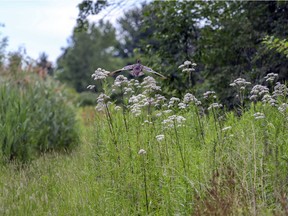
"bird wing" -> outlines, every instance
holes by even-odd
[[[148,72],[153,73],[165,79],[167,78],[161,74],[156,72],[150,68],[145,66],[143,66],[143,70],[147,71]]]
[[[128,65],[126,66],[121,69],[116,70],[112,72],[111,71],[109,75],[112,76],[117,73],[121,72],[125,70],[133,70],[134,65]]]

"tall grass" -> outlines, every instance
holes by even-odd
[[[77,129],[74,111],[65,98],[65,94],[63,88],[58,84],[53,83],[53,80],[48,79],[44,81],[36,77],[31,76],[24,78],[18,77],[18,81],[12,80],[1,83],[0,90],[0,140],[2,157],[6,160],[11,160],[16,159],[20,161],[26,162],[36,157],[41,153],[52,150],[68,150],[74,148],[78,143]]]

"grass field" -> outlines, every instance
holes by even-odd
[[[276,107],[269,101],[251,103],[250,108],[245,108],[240,105],[236,112],[226,110],[217,103],[213,92],[207,93],[201,104],[192,94],[188,94],[182,99],[173,98],[167,101],[150,91],[157,85],[142,82],[142,96],[123,93],[129,84],[118,79],[116,85],[122,97],[122,106],[118,107],[105,95],[99,95],[97,110],[93,108],[79,109],[79,117],[81,124],[81,145],[71,153],[67,154],[52,153],[46,154],[26,165],[9,164],[0,166],[0,215],[7,215],[283,215],[288,214],[288,203],[287,199],[288,185],[288,135],[287,131],[288,121],[287,97],[277,96]],[[133,86],[140,86],[133,81]]]

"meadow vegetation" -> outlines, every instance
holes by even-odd
[[[15,159],[21,162],[27,162],[45,152],[53,150],[60,151],[69,151],[79,144],[79,139],[77,131],[77,126],[74,111],[71,102],[67,101],[68,94],[64,87],[50,77],[46,77],[45,80],[33,73],[21,71],[21,73],[17,73],[9,76],[2,74],[3,80],[0,84],[0,135],[1,159],[4,163]]]
[[[129,1],[108,1],[84,0],[79,5],[79,16],[71,37],[54,67],[44,52],[36,62],[25,55],[25,49],[6,54],[7,38],[0,38],[0,215],[211,215],[288,215],[288,89],[287,85],[288,69],[287,19],[288,3],[279,1],[256,2],[242,1],[153,1],[127,10],[119,20],[117,29],[110,22],[101,20],[97,23],[88,23],[88,16],[104,11],[115,14],[114,9],[123,10]],[[136,77],[125,72],[115,76],[108,72],[134,63],[136,59],[141,59],[144,64],[163,75],[168,79],[152,78],[153,74]]]
[[[220,104],[214,91],[206,91],[201,99],[193,96],[193,89],[188,90],[182,98],[165,98],[161,93],[161,89],[154,78],[147,76],[141,81],[134,79],[129,80],[122,75],[117,76],[112,84],[107,80],[108,72],[98,68],[92,76],[95,80],[94,84],[102,87],[104,92],[97,94],[97,108],[79,108],[78,117],[81,123],[81,145],[67,156],[53,151],[21,167],[12,162],[1,167],[0,214],[5,215],[167,215],[284,215],[288,213],[287,191],[288,155],[287,143],[288,137],[287,129],[288,125],[287,85],[277,82],[277,74],[270,74],[266,76],[267,85],[253,85],[240,77],[229,85],[235,90],[235,109],[230,111]],[[180,67],[185,73],[193,70],[194,65],[187,61]],[[88,88],[94,88],[93,84]]]

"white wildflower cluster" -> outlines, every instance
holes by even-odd
[[[197,106],[201,105],[201,103],[193,94],[189,93],[185,94],[183,99],[183,103],[187,105],[191,103],[197,105]]]
[[[256,120],[259,119],[264,119],[265,117],[265,115],[263,113],[257,112],[253,115]]]
[[[103,93],[102,93],[98,96],[97,101],[97,103],[102,103],[107,104],[107,103],[110,99],[110,97]]]
[[[133,104],[129,106],[131,113],[135,116],[140,116],[141,114],[141,106],[140,105],[136,103],[137,104]]]
[[[241,90],[245,90],[245,89],[247,85],[251,85],[251,82],[247,82],[245,79],[241,78],[237,78],[237,79],[233,81],[234,82],[230,84],[230,86],[235,87],[237,87]]]
[[[167,104],[164,102],[168,99],[165,98],[165,96],[158,94],[155,95],[153,100],[154,100],[153,104],[155,108],[156,107],[158,108],[163,107],[161,108],[167,107]]]
[[[140,103],[140,100],[141,102],[143,98],[146,98],[146,96],[142,94],[137,94],[139,95],[132,95],[129,99],[129,103],[135,104],[136,103]]]
[[[276,106],[277,101],[269,94],[265,94],[262,99],[261,101],[264,103],[267,103],[271,105],[272,106]]]
[[[156,117],[161,117],[163,113],[160,111],[156,111],[155,114]]]
[[[156,91],[161,91],[161,87],[159,86],[157,86],[157,82],[156,81],[153,77],[149,76],[148,76],[144,78],[142,84],[141,82],[141,86],[142,86],[144,90],[143,94],[146,94],[147,95]]]
[[[147,153],[146,150],[142,149],[140,149],[138,153],[140,155],[145,155]]]
[[[130,110],[133,115],[138,116],[141,114],[141,108],[142,108],[144,103],[147,101],[147,97],[146,96],[142,94],[137,94],[139,95],[132,95],[129,100],[129,105],[130,103],[129,108]]]
[[[133,88],[137,88],[135,89],[140,88],[141,88],[141,86],[138,80],[134,79],[131,79],[128,83],[128,87]]]
[[[127,77],[126,77],[122,75],[118,75],[120,76],[117,76],[114,82],[113,87],[117,87],[126,86],[128,84],[128,80]]]
[[[288,110],[288,104],[286,103],[282,103],[278,108],[279,112],[282,112],[280,113],[285,114]]]
[[[163,96],[158,95],[158,97],[154,98],[153,97],[149,97],[143,94],[139,94],[137,95],[132,95],[129,99],[129,101],[128,101],[130,105],[128,106],[131,111],[135,116],[139,116],[141,113],[141,109],[144,107],[152,106],[154,107],[159,106],[160,102],[158,102],[164,100]]]
[[[284,97],[288,96],[288,87],[287,89],[286,85],[282,84],[278,82],[277,82],[274,88],[274,90],[272,94],[274,98],[280,97]]]
[[[99,68],[91,75],[94,80],[99,80],[106,79],[106,76],[107,78],[110,72],[100,68]]]
[[[186,61],[177,68],[182,69],[182,72],[190,72],[195,71],[195,68],[193,68],[197,65],[196,64],[191,62],[191,61],[186,60]]]
[[[158,142],[162,142],[160,141],[164,140],[165,136],[162,134],[158,135],[157,134],[156,138]]]
[[[168,114],[172,112],[172,110],[168,109],[169,110],[164,110],[163,112],[164,114]]]
[[[255,85],[252,89],[250,93],[252,95],[249,98],[250,100],[255,101],[260,98],[266,94],[269,94],[269,90],[266,86],[260,85]]]
[[[204,99],[210,99],[211,98],[216,99],[216,95],[215,91],[208,91],[203,94]]]
[[[180,99],[176,97],[171,97],[168,103],[168,108],[171,108],[179,104],[177,103],[180,102]]]
[[[223,106],[223,105],[218,103],[212,103],[208,108],[208,110],[222,108]]]
[[[98,96],[97,101],[97,103],[96,110],[101,111],[103,111],[107,103],[108,105],[110,98],[110,97],[103,93],[102,93]]]
[[[186,120],[183,116],[171,115],[173,116],[169,116],[168,119],[163,120],[162,123],[165,129],[166,128],[173,128],[174,126],[179,127],[183,126],[183,124]]]
[[[186,109],[187,108],[187,104],[181,102],[179,103],[178,104],[178,108],[181,109]]]
[[[265,82],[273,82],[276,78],[277,80],[278,74],[274,73],[269,73],[263,78],[267,81]]]
[[[148,120],[144,120],[144,123],[141,125],[148,124],[152,124],[152,122]]]
[[[124,95],[131,94],[135,93],[134,92],[134,90],[132,88],[128,87],[124,87],[123,91],[124,89]]]

